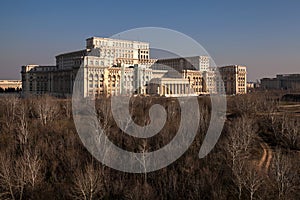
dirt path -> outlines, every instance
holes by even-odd
[[[260,143],[260,144],[263,150],[263,154],[260,160],[259,159],[258,167],[260,171],[265,170],[263,171],[268,172],[268,170],[269,170],[273,155],[272,149],[269,147],[267,143],[263,142]]]
[[[266,145],[264,143],[260,143],[260,144],[263,149],[263,154],[258,164],[258,168],[261,169],[266,159],[268,154],[267,151]]]

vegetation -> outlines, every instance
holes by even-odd
[[[201,121],[197,136],[188,151],[177,161],[165,168],[148,174],[133,174],[120,172],[105,166],[91,156],[82,144],[73,123],[71,105],[71,100],[59,99],[48,96],[41,96],[22,99],[12,96],[5,96],[0,99],[0,199],[252,199],[300,199],[300,168],[300,120],[298,114],[292,110],[286,110],[275,94],[254,93],[248,95],[228,97],[228,115],[221,137],[213,151],[204,159],[198,159],[198,153],[209,123],[210,109],[210,102],[209,97],[199,97],[199,108],[201,112]],[[131,101],[131,113],[135,123],[142,125],[149,123],[148,110],[154,103],[158,103],[165,107],[168,114],[166,125],[160,133],[148,139],[135,138],[125,134],[116,125],[110,112],[110,98],[102,98],[96,101],[96,108],[102,127],[106,129],[110,139],[118,146],[131,151],[137,152],[152,151],[160,148],[168,143],[176,133],[180,119],[180,108],[176,99],[159,97],[133,97]]]
[[[0,93],[18,93],[22,90],[19,88],[8,88],[2,89],[4,88],[0,87]]]

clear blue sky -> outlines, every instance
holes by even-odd
[[[217,65],[234,64],[243,64],[248,65],[249,79],[253,80],[263,77],[269,77],[279,73],[300,73],[300,1],[294,0],[279,1],[275,0],[229,1],[156,1],[152,0],[146,1],[102,1],[98,0],[90,1],[62,0],[38,1],[28,0],[18,1],[1,1],[0,12],[0,79],[15,79],[20,78],[20,66],[26,64],[54,64],[56,55],[62,52],[71,51],[84,48],[86,38],[92,36],[109,36],[133,28],[151,26],[170,28],[186,34],[198,41],[210,53]]]

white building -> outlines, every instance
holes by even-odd
[[[148,86],[148,90],[149,94],[156,94],[168,97],[172,97],[189,96],[197,96],[197,94],[191,88],[188,80],[183,78],[167,78],[164,77],[160,78],[152,79],[149,85]]]
[[[145,85],[152,79],[152,73],[150,67],[156,60],[149,58],[149,43],[137,41],[124,40],[108,38],[93,37],[86,40],[86,49],[68,53],[61,54],[56,56],[56,66],[50,66],[28,65],[22,67],[22,81],[24,89],[23,94],[40,94],[49,93],[58,96],[68,96],[72,95],[74,82],[80,66],[83,66],[83,70],[80,72],[79,76],[82,81],[80,87],[83,91],[83,96],[98,95],[111,95],[128,94],[133,92],[138,93],[145,93],[146,89]]]
[[[117,65],[117,63],[123,63],[127,67],[131,66],[135,64],[151,64],[156,60],[151,60],[149,54],[149,43],[145,42],[124,40],[108,38],[95,37],[91,37],[86,40],[86,49],[89,50],[97,49],[99,52],[98,56],[99,60],[101,66],[110,66]]]
[[[186,91],[190,95],[198,95],[210,93],[217,93],[220,87],[219,83],[223,77],[216,76],[216,72],[210,68],[210,58],[206,56],[197,56],[182,58],[162,59],[158,60],[154,59],[150,59],[150,50],[149,43],[145,42],[96,37],[91,37],[86,40],[86,48],[82,50],[61,54],[56,56],[56,65],[52,66],[26,65],[22,67],[22,86],[24,95],[31,94],[43,94],[47,93],[52,95],[66,97],[72,95],[75,78],[79,76],[80,82],[79,87],[84,97],[92,96],[111,95],[149,94],[149,90],[158,92],[157,94],[170,96],[179,95],[183,96]],[[154,89],[147,87],[152,79],[160,79],[159,83],[165,85],[163,92],[161,87]],[[187,82],[194,93],[185,87]],[[173,88],[174,90],[167,91],[166,88]],[[230,74],[224,72],[225,76]],[[239,77],[239,80],[244,77]],[[242,89],[238,88],[238,91]]]

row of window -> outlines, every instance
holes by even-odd
[[[144,50],[140,51],[140,53],[149,54],[149,52],[147,51],[142,51]]]
[[[148,59],[148,55],[140,55],[139,58],[142,59]]]
[[[110,54],[119,53],[133,53],[133,50],[123,49],[108,49],[104,48],[106,49],[100,49],[99,52],[102,53]]]
[[[131,42],[124,42],[112,41],[114,42],[110,43],[113,47],[128,48],[133,48],[133,43]],[[95,42],[96,46],[109,46],[109,42],[107,41],[100,40],[96,40]],[[146,49],[150,47],[147,45],[141,44],[143,45],[137,45],[137,47],[141,49]]]
[[[98,65],[103,66],[104,66],[104,61],[96,61],[90,60],[89,62],[89,66],[90,65],[94,66],[92,65],[100,66]]]

